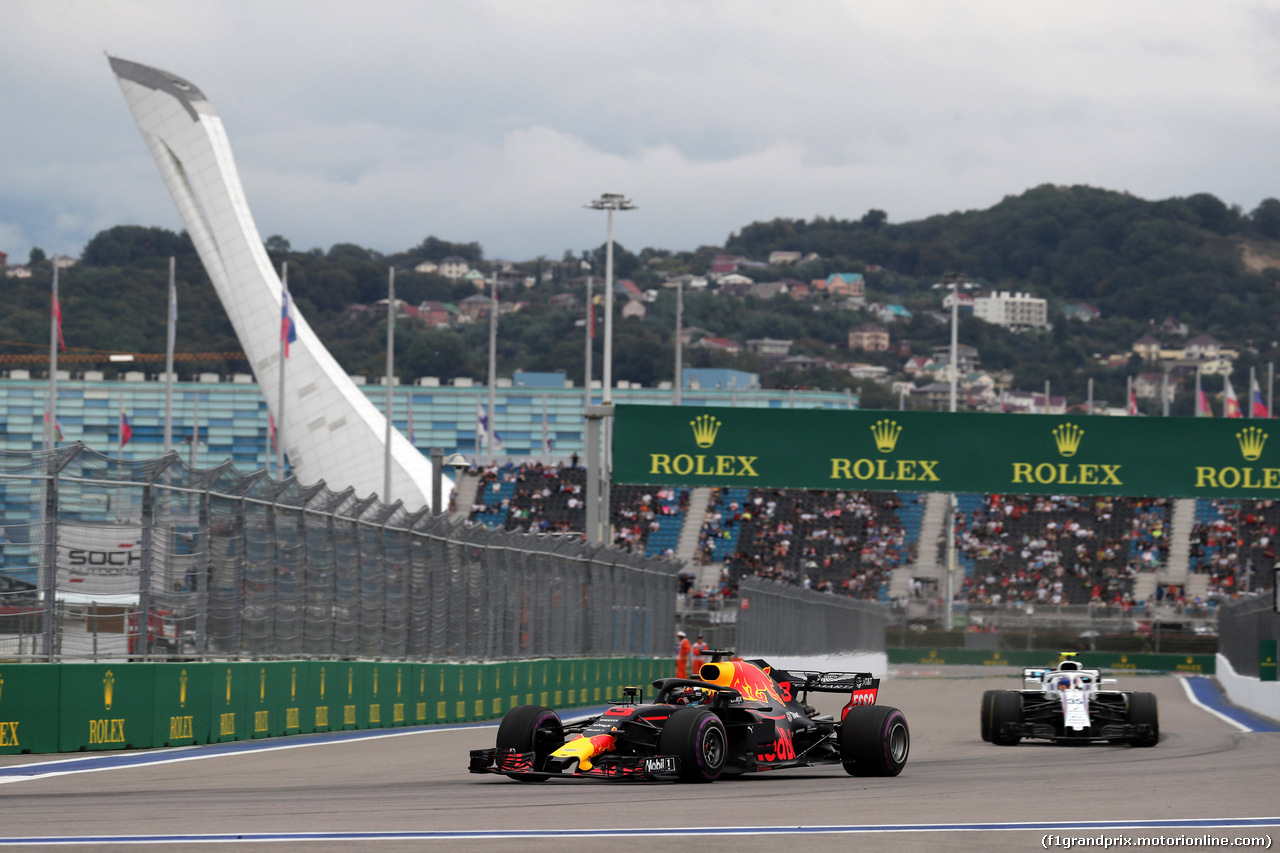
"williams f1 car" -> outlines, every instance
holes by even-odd
[[[983,740],[999,745],[1016,745],[1024,738],[1035,738],[1075,744],[1105,741],[1149,748],[1159,742],[1157,698],[1151,693],[1100,689],[1103,684],[1115,683],[1115,679],[1101,677],[1099,671],[1083,669],[1079,662],[1067,658],[1051,669],[1025,669],[1023,675],[1025,688],[1020,690],[988,690],[983,695],[980,716],[980,729]]]
[[[696,679],[670,678],[655,680],[654,702],[645,703],[641,687],[624,688],[624,697],[601,714],[576,723],[566,723],[550,708],[529,705],[512,708],[500,722],[495,748],[471,751],[469,770],[473,773],[496,773],[527,783],[565,777],[698,782],[774,769],[839,764],[853,776],[898,776],[908,757],[910,738],[906,717],[896,708],[875,705],[880,681],[868,673],[783,671],[762,660],[726,660],[730,652],[708,651],[711,662],[702,666]],[[808,702],[810,692],[849,694],[840,718],[819,714]]]

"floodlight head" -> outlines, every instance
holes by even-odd
[[[471,466],[466,458],[459,453],[455,452],[443,462],[459,472]]]

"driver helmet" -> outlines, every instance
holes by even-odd
[[[1055,685],[1057,690],[1068,690],[1071,686],[1071,678],[1067,676],[1064,676],[1057,679]]]

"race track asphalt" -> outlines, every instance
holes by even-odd
[[[893,674],[882,683],[879,701],[904,710],[913,742],[907,767],[897,779],[854,779],[837,766],[774,772],[707,785],[611,783],[571,780],[531,785],[466,771],[468,749],[492,746],[495,727],[402,730],[393,736],[266,750],[262,746],[290,746],[301,741],[278,740],[212,757],[78,773],[59,756],[0,756],[0,850],[242,850],[492,851],[586,851],[623,849],[780,851],[871,850],[1043,850],[1047,836],[1135,839],[1165,836],[1280,839],[1280,733],[1244,733],[1191,703],[1176,676],[1123,676],[1119,688],[1154,691],[1159,701],[1162,743],[1148,750],[1114,745],[1067,747],[1037,742],[998,748],[979,739],[979,700],[985,689],[1021,686],[1014,676],[939,667],[937,671]],[[823,696],[819,708],[835,713],[840,700]],[[40,765],[45,775],[5,776]],[[1088,826],[1123,821],[1152,821],[1150,825]],[[200,747],[166,756],[200,758]],[[1255,826],[1218,826],[1213,822],[1249,823]],[[1198,843],[1188,849],[1223,849]]]

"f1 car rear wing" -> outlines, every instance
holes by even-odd
[[[835,693],[848,693],[852,691],[877,690],[880,680],[868,672],[825,672],[801,670],[784,670],[773,667],[763,660],[749,661],[759,666],[778,682],[789,682],[793,693],[802,694],[808,692]]]

